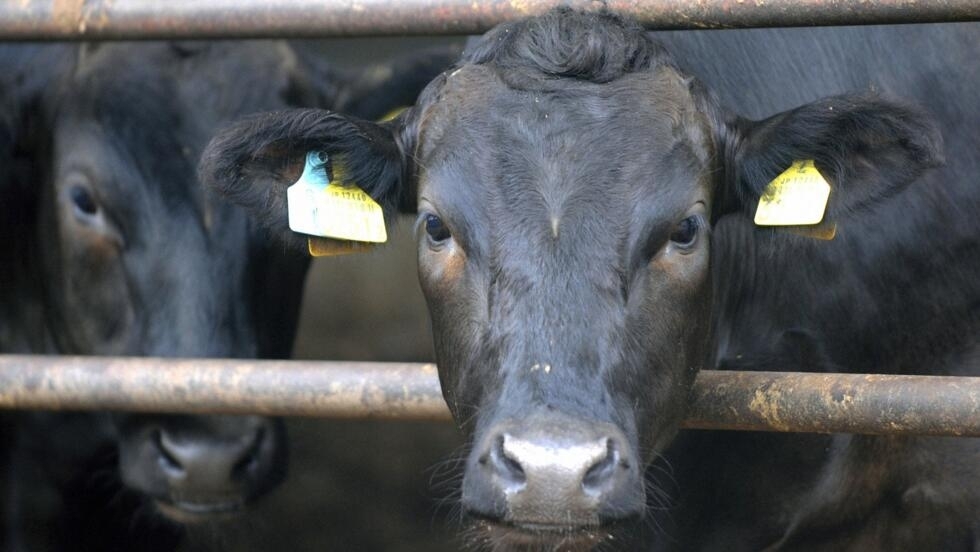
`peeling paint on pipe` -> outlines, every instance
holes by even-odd
[[[0,40],[52,40],[301,37],[460,34],[481,33],[499,23],[539,13],[559,4],[594,10],[603,4],[617,12],[631,15],[651,29],[674,29],[837,25],[980,20],[980,4],[974,0],[658,0],[609,0],[605,3],[588,0],[298,0],[5,0],[0,3]]]
[[[0,355],[0,409],[119,410],[147,412],[253,414],[281,416],[311,416],[356,419],[449,420],[434,364],[232,360]],[[684,427],[695,429],[711,429],[800,432],[967,436],[980,437],[980,377],[959,377],[763,372],[702,371],[692,391],[691,408]]]

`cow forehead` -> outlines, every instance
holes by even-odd
[[[705,192],[704,164],[710,155],[706,117],[698,112],[685,81],[672,71],[637,73],[603,85],[564,79],[567,86],[543,90],[516,90],[507,86],[489,67],[467,67],[450,75],[436,102],[427,109],[419,126],[420,192],[422,198],[457,205],[449,210],[461,213],[473,224],[473,212],[482,212],[484,225],[505,233],[510,226],[524,232],[555,235],[570,230],[608,244],[613,233],[621,239],[638,209],[645,215],[677,217]]]
[[[90,175],[103,200],[120,213],[128,213],[133,217],[147,217],[147,210],[165,209],[158,215],[175,217],[177,212],[191,210],[205,226],[209,225],[215,205],[197,181],[195,171],[197,151],[204,138],[197,136],[188,121],[195,121],[199,107],[190,102],[183,102],[177,92],[178,84],[173,73],[177,63],[170,47],[164,44],[143,43],[124,48],[119,45],[106,45],[80,56],[77,70],[57,96],[57,116],[54,130],[59,144],[58,171],[80,169]],[[195,75],[185,75],[185,79],[193,79]]]
[[[704,115],[697,113],[695,100],[689,86],[691,80],[672,67],[664,65],[645,71],[628,74],[614,81],[600,84],[568,78],[556,78],[537,88],[517,89],[508,86],[499,72],[506,70],[484,65],[467,65],[448,74],[432,105],[427,106],[421,127],[423,152],[427,143],[438,143],[447,131],[486,119],[509,121],[514,109],[529,113],[571,116],[570,122],[614,122],[617,129],[629,126],[647,127],[653,130],[665,125],[703,129],[708,125]],[[552,126],[566,119],[551,119]]]
[[[180,133],[173,125],[158,124],[161,118],[153,115],[127,114],[121,111],[106,117],[98,117],[87,114],[66,116],[59,119],[55,128],[56,149],[55,170],[61,176],[77,170],[88,176],[104,202],[131,210],[142,205],[161,204],[170,212],[183,210],[190,206],[195,210],[201,210],[206,198],[203,188],[197,183],[194,171],[194,153]]]

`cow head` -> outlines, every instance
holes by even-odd
[[[252,112],[298,105],[336,105],[344,95],[351,104],[362,94],[373,96],[368,113],[417,95],[417,70],[394,71],[385,79],[365,79],[319,66],[307,67],[290,47],[281,42],[153,43],[9,48],[3,52],[3,67],[19,64],[20,82],[39,66],[53,69],[45,81],[8,92],[19,99],[23,128],[0,190],[16,217],[5,220],[3,256],[21,264],[19,280],[6,287],[15,298],[0,292],[0,348],[75,354],[176,357],[285,357],[290,353],[308,258],[287,254],[269,234],[251,222],[244,210],[198,185],[196,166],[201,151],[220,123]],[[117,413],[101,436],[93,429],[91,446],[104,441],[117,450],[122,483],[148,497],[165,515],[183,522],[237,511],[275,486],[285,475],[286,447],[282,421],[258,416],[173,416]],[[30,342],[9,344],[4,329],[33,324],[6,308],[8,299],[44,306],[37,326],[24,331]],[[419,71],[439,74],[428,66],[438,57],[426,55]]]
[[[4,195],[20,185],[23,223],[12,227],[22,248],[25,280],[19,287],[43,308],[43,327],[49,343],[33,343],[29,350],[76,354],[174,357],[282,357],[289,353],[307,261],[278,254],[279,248],[235,206],[204,190],[197,182],[195,169],[198,155],[218,122],[238,115],[289,105],[317,105],[317,100],[285,45],[144,43],[41,48],[33,51],[37,63],[58,67],[50,79],[23,103],[24,123],[11,182],[4,182]],[[93,427],[89,445],[117,449],[121,482],[152,500],[164,514],[181,521],[209,519],[213,515],[234,512],[277,485],[285,475],[286,445],[282,421],[256,416],[231,417],[131,415],[119,413],[107,427]],[[263,86],[246,87],[244,81],[262,74]]]
[[[251,209],[270,227],[286,234],[285,188],[306,151],[321,150],[345,163],[347,176],[389,209],[416,210],[419,274],[432,319],[442,390],[454,417],[473,440],[462,485],[462,509],[480,522],[477,539],[494,545],[588,547],[606,541],[615,525],[644,515],[644,469],[671,440],[680,425],[694,377],[712,358],[711,228],[721,217],[751,214],[765,185],[797,159],[812,159],[833,185],[827,219],[851,216],[877,198],[898,190],[936,160],[938,133],[913,110],[872,96],[836,96],[755,122],[726,113],[702,86],[675,67],[668,54],[633,22],[607,13],[581,13],[560,9],[540,17],[498,27],[428,87],[414,108],[392,123],[377,125],[336,113],[309,110],[272,113],[250,118],[222,132],[204,152],[202,179]]]

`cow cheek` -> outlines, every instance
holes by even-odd
[[[82,353],[114,354],[126,352],[127,334],[132,325],[134,315],[127,291],[127,283],[118,242],[113,238],[92,230],[76,228],[71,237],[64,235],[61,278],[65,332],[73,337],[73,345]]]
[[[465,253],[452,241],[438,249],[432,249],[423,238],[420,243],[418,256],[420,281],[427,296],[431,293],[436,294],[448,292],[457,287],[462,279],[465,267]]]
[[[469,334],[474,325],[470,323],[473,315],[472,306],[466,298],[471,296],[465,281],[465,255],[456,247],[448,246],[441,250],[432,250],[423,242],[419,247],[419,281],[426,299],[432,323],[436,356],[438,362],[440,382],[444,397],[457,421],[466,418],[460,407],[470,402],[462,397],[465,370],[472,369],[473,352],[467,349],[475,343]]]
[[[695,377],[702,366],[707,353],[711,297],[710,275],[707,251],[705,248],[680,259],[660,258],[652,260],[646,289],[647,299],[644,304],[642,325],[650,328],[645,371],[649,383],[642,388],[650,390],[651,395],[637,398],[637,404],[642,404],[637,420],[644,450],[661,451],[672,438],[686,413],[686,400]]]

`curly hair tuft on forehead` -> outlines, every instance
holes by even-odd
[[[669,57],[660,45],[648,37],[641,25],[634,20],[604,10],[595,12],[578,11],[567,7],[557,7],[540,16],[499,26],[485,35],[480,42],[468,51],[461,60],[461,64],[493,65],[503,73],[517,73],[534,80],[539,79],[569,78],[596,83],[607,83],[626,75],[668,62]]]

